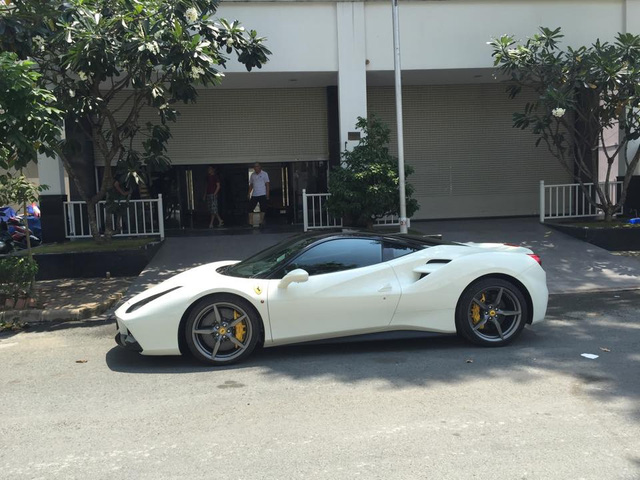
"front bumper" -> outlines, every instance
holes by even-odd
[[[115,336],[115,340],[118,345],[126,349],[140,353],[143,349],[126,327],[122,322],[118,321],[117,326],[118,330]]]

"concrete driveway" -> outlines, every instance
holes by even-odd
[[[547,276],[550,293],[554,294],[586,291],[613,290],[640,288],[640,259],[615,255],[606,250],[566,235],[546,225],[540,224],[536,218],[513,218],[509,219],[460,220],[413,222],[411,227],[427,233],[441,233],[446,240],[465,242],[465,241],[512,243],[525,246],[541,256]]]
[[[427,234],[442,234],[445,240],[465,242],[503,242],[521,244],[531,249],[541,256],[548,278],[549,289],[552,294],[573,292],[640,288],[640,259],[614,255],[603,249],[573,238],[539,223],[535,218],[517,218],[513,219],[463,220],[412,222],[412,229],[419,230]],[[164,245],[129,291],[131,295],[174,274],[197,265],[220,260],[243,259],[293,234],[291,233],[264,233],[257,231],[250,232],[240,234],[213,234],[205,236],[175,237],[167,238]]]

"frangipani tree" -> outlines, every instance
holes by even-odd
[[[56,98],[50,91],[37,87],[40,75],[35,69],[34,61],[19,61],[15,53],[0,52],[0,206],[13,204],[26,209],[26,205],[36,201],[40,193],[48,187],[41,185],[35,185],[28,180],[21,170],[30,162],[35,161],[38,153],[53,157],[60,140],[62,120],[61,112],[52,106],[56,103]],[[27,242],[31,256],[29,236],[27,234]]]
[[[629,183],[640,160],[640,148],[630,149],[630,143],[640,137],[640,36],[626,33],[618,34],[614,42],[596,42],[588,47],[560,49],[559,42],[563,37],[560,29],[541,28],[540,32],[524,42],[518,42],[509,34],[490,41],[497,70],[510,81],[506,91],[513,99],[525,88],[533,88],[539,99],[526,105],[524,112],[513,114],[514,126],[524,130],[530,128],[537,137],[536,145],[543,143],[582,187],[588,200],[604,212],[606,221],[610,221],[625,201]],[[599,178],[598,159],[599,146],[604,146],[605,131],[620,126],[620,140],[613,152],[603,148],[608,168],[604,179]],[[626,171],[620,194],[615,202],[610,193],[610,183],[618,173],[611,170],[617,159],[625,162]],[[586,192],[584,182],[593,182],[597,193],[593,199]]]
[[[36,60],[41,75],[41,84],[50,87],[57,98],[56,106],[64,113],[67,129],[79,133],[67,137],[56,150],[81,197],[87,202],[92,234],[97,240],[100,236],[94,207],[114,185],[114,169],[119,162],[136,165],[141,169],[158,169],[167,164],[166,143],[171,137],[168,123],[178,119],[177,102],[196,102],[198,86],[212,86],[220,83],[223,75],[220,71],[233,54],[250,71],[263,65],[270,53],[255,31],[247,31],[237,22],[214,19],[218,3],[214,0],[51,0],[16,0],[4,6],[0,1],[0,48],[17,52],[19,56]],[[80,142],[88,139],[105,163],[102,184],[95,195],[90,195],[79,175],[84,160],[78,153]],[[143,107],[152,107],[158,114],[155,124],[139,125],[139,115]],[[133,139],[144,135],[142,151],[135,151]]]

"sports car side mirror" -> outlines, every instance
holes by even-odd
[[[302,283],[308,281],[309,276],[308,272],[302,269],[295,269],[287,274],[283,277],[278,285],[279,288],[286,289],[290,283]]]

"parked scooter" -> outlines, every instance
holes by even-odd
[[[7,223],[8,225],[8,230],[13,244],[15,248],[24,249],[28,248],[27,241],[27,231],[29,235],[31,247],[35,247],[41,245],[41,239],[33,234],[33,232],[22,224],[22,218],[18,216],[15,216],[8,219]]]

